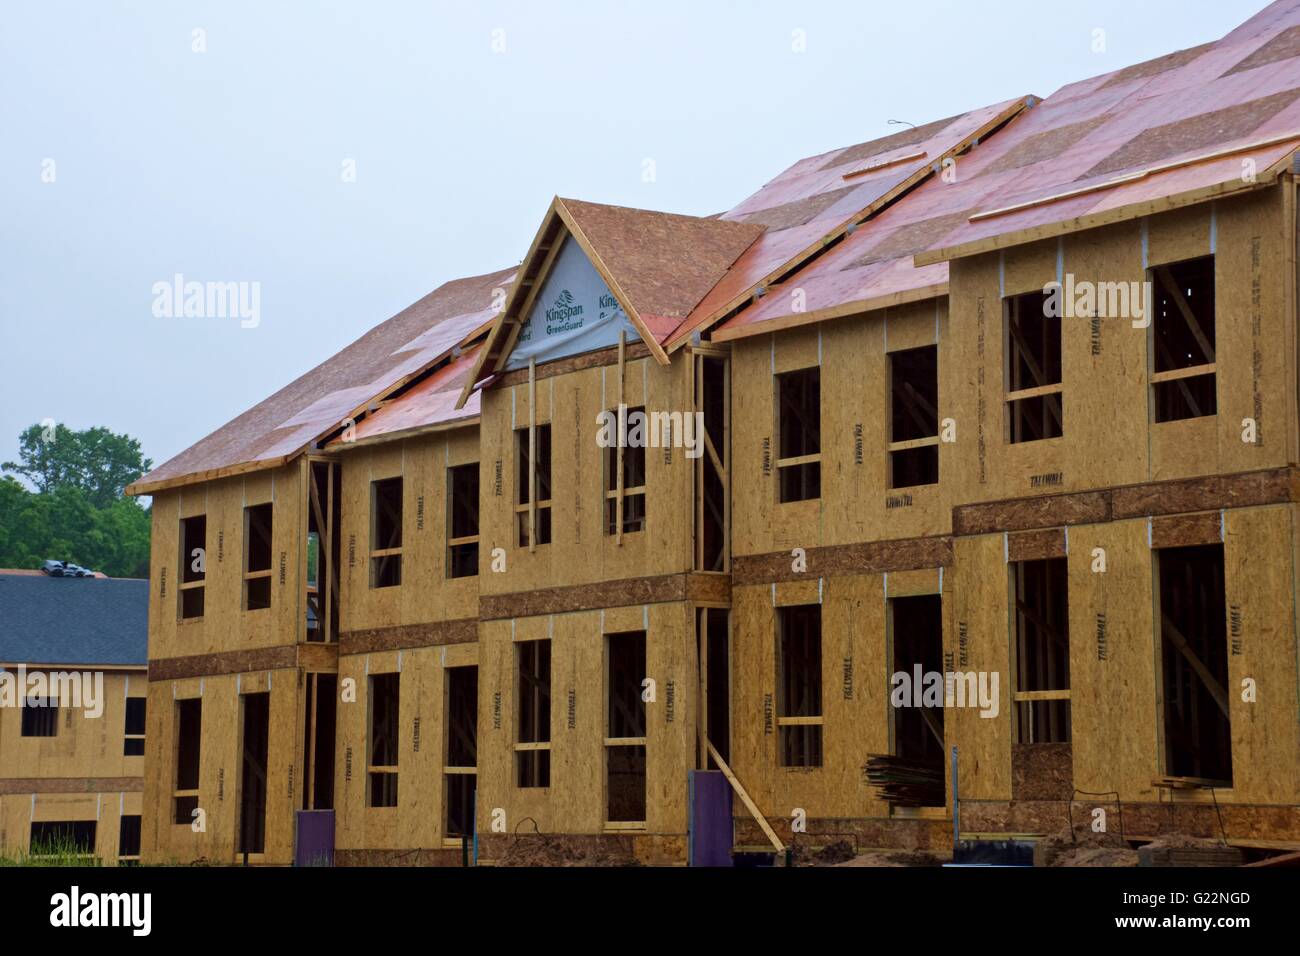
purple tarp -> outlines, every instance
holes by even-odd
[[[689,861],[690,866],[711,866],[728,867],[733,865],[731,850],[733,845],[732,789],[721,771],[706,771],[690,770],[688,774],[688,798],[690,810]]]
[[[333,866],[335,829],[334,810],[316,810],[314,811],[296,811],[295,818],[296,833],[294,866]]]

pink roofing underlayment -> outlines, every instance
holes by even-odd
[[[1300,0],[1281,0],[1218,41],[1069,85],[1030,109],[956,162],[955,177],[934,177],[721,326],[712,337],[724,341],[945,293],[948,258],[1037,236],[1023,232],[1036,227],[1064,230],[1110,215],[1120,218],[1144,202],[1187,194],[1211,194],[1249,188],[1242,171],[1254,171],[1259,179],[1300,148]]]
[[[1152,200],[1200,201],[1254,186],[1242,172],[1253,169],[1263,183],[1300,147],[1300,0],[1279,0],[1220,40],[1065,86],[1046,100],[1016,99],[799,161],[730,211],[707,219],[558,199],[564,210],[630,302],[661,358],[732,312],[710,337],[728,340],[946,293],[950,258],[1138,214]],[[332,435],[345,421],[376,409],[356,426],[359,442],[476,417],[477,394],[455,409],[475,362],[493,359],[506,342],[497,311],[520,270],[510,270],[449,282],[130,486],[135,494],[283,463]],[[488,333],[484,348],[454,354]],[[415,384],[390,403],[384,398],[414,380]]]
[[[476,391],[462,409],[456,409],[456,401],[474,365],[480,345],[467,350],[401,394],[358,422],[351,436],[341,435],[326,445],[331,450],[343,449],[400,433],[411,434],[475,419],[480,413],[480,396]]]
[[[674,347],[750,296],[755,288],[786,271],[830,239],[934,173],[934,168],[1020,113],[1027,103],[1020,97],[873,141],[802,159],[721,218],[768,224],[768,230],[751,246],[679,327],[667,344]]]

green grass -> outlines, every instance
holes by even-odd
[[[0,866],[9,867],[99,867],[103,865],[101,859],[92,853],[88,854],[70,837],[34,841],[28,853],[19,852],[16,856],[0,856]]]

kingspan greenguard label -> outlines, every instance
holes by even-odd
[[[521,330],[505,368],[512,369],[527,367],[530,357],[539,363],[618,345],[619,331],[626,331],[628,341],[639,341],[638,334],[615,297],[578,244],[567,236]]]

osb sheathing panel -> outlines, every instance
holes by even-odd
[[[144,697],[148,680],[142,671],[131,675],[112,671],[103,673],[102,712],[98,717],[87,716],[85,706],[78,708],[60,700],[57,734],[49,737],[24,737],[21,733],[23,710],[15,707],[0,707],[0,779],[37,778],[141,777],[144,769],[144,756],[124,756],[125,696]]]
[[[940,299],[828,322],[809,328],[738,341],[733,344],[732,446],[733,450],[733,554],[748,554],[941,534],[950,530],[951,502],[946,492],[951,445],[939,444],[940,485],[889,490],[889,353],[933,344],[946,333],[946,300]],[[821,397],[821,499],[781,504],[778,500],[776,461],[779,455],[774,375],[819,365]],[[945,358],[940,350],[939,418],[951,415],[942,369]]]
[[[1243,471],[1282,465],[1288,462],[1288,439],[1285,423],[1288,407],[1288,390],[1295,391],[1294,344],[1294,319],[1284,314],[1285,288],[1295,279],[1285,269],[1285,246],[1291,239],[1283,231],[1281,189],[1275,189],[1234,202],[1216,204],[1217,233],[1216,274],[1216,350],[1219,367],[1227,370],[1219,378],[1219,452],[1217,472]],[[1242,419],[1253,416],[1259,428],[1256,443],[1242,442]]]
[[[224,479],[159,493],[153,498],[149,620],[149,658],[181,657],[280,645],[298,640],[306,632],[301,590],[304,530],[303,461],[270,471]],[[272,503],[272,606],[266,610],[243,610],[244,507]],[[179,620],[178,587],[182,562],[194,559],[180,554],[180,519],[206,514],[206,552],[203,618]]]
[[[606,759],[604,742],[607,723],[605,634],[647,629],[647,676],[655,681],[655,702],[647,702],[647,834],[683,834],[686,830],[685,770],[694,765],[696,730],[696,660],[694,610],[687,604],[673,603],[482,623],[479,707],[479,791],[476,817],[481,832],[492,832],[494,812],[505,821],[506,832],[593,834],[604,832],[606,819]],[[539,639],[551,639],[551,759],[549,788],[516,787],[515,751],[518,692],[515,643]]]
[[[120,817],[141,814],[141,794],[137,792],[104,792],[80,794],[44,793],[33,795],[27,794],[12,794],[0,796],[0,853],[13,856],[29,853],[31,842],[31,823],[36,822],[77,821],[96,821],[94,853],[109,864],[119,856]]]
[[[815,578],[810,580],[775,583],[772,587],[772,597],[776,607],[794,606],[820,603],[824,582]]]
[[[862,575],[826,579],[823,592],[822,663],[823,766],[816,768],[789,768],[780,766],[776,720],[777,617],[770,586],[741,587],[734,590],[734,631],[737,651],[733,656],[732,693],[731,766],[761,810],[779,830],[798,807],[810,817],[860,817],[888,815],[888,808],[865,784],[862,770],[868,754],[889,752],[889,685],[886,661],[884,575]],[[737,805],[737,817],[745,817],[745,811]]]
[[[1005,432],[1000,432],[998,450],[1010,454],[1039,445],[1059,446],[1056,467],[1016,474],[1014,470],[1006,471],[1003,487],[1008,497],[1035,494],[1031,476],[1061,470],[1065,487],[1094,488],[1145,480],[1147,432],[1146,330],[1133,327],[1131,318],[1067,318],[1062,319],[1062,371],[1064,386],[1064,437],[1055,440],[1018,445],[1006,444]],[[1075,281],[1140,283],[1143,279],[1140,226],[1130,223],[1064,238],[1060,244],[1063,275],[1074,275]],[[1005,415],[1005,380],[999,374],[998,410]],[[1055,266],[1038,285],[1056,278]],[[1008,250],[1007,259],[1017,258]],[[999,325],[998,342],[1003,334]]]
[[[955,744],[959,749],[959,796],[963,799],[1009,799],[1011,795],[1011,748],[1013,715],[1010,703],[1011,683],[1007,674],[1009,659],[1009,582],[1004,559],[1004,543],[1002,535],[957,538],[954,542],[955,564],[944,580],[952,579],[951,598],[945,602],[944,653],[945,669],[990,674],[999,673],[996,716],[982,716],[979,708],[970,706],[945,709],[945,739],[950,749]]]
[[[1242,471],[1285,464],[1289,457],[1288,436],[1269,424],[1284,420],[1292,400],[1287,391],[1288,369],[1293,367],[1293,325],[1285,315],[1286,260],[1284,214],[1279,190],[1269,190],[1226,202],[1198,206],[1149,220],[1149,263],[1157,265],[1215,253],[1217,396],[1217,416],[1151,425],[1151,477],[1159,479],[1217,472]],[[1255,418],[1259,439],[1253,443],[1243,442],[1243,418]]]
[[[1167,796],[1160,802],[1125,803],[1122,808],[1124,834],[1146,837],[1174,834],[1219,840],[1224,832],[1229,840],[1294,841],[1300,834],[1300,807],[1240,805],[1220,801],[1217,807],[1206,798],[1204,802],[1189,802],[1177,797],[1172,803]],[[1099,807],[1106,809],[1111,832],[1118,832],[1118,815],[1113,795],[1085,798],[1081,795],[1071,808],[1063,801],[1022,800],[1010,801],[965,801],[961,809],[961,825],[964,833],[1050,834],[1062,830],[1069,821],[1068,812],[1072,809],[1075,826],[1090,820],[1092,811]]]
[[[1096,794],[1117,791],[1122,801],[1152,801],[1162,799],[1152,782],[1162,771],[1159,648],[1154,612],[1154,556],[1148,544],[1145,519],[1073,527],[1069,535],[1070,675],[1074,787]],[[1293,618],[1293,505],[1228,510],[1225,544],[1225,587],[1228,607],[1229,677],[1227,683],[1233,738],[1234,783],[1231,791],[1217,791],[1221,803],[1295,803],[1300,797],[1295,634]],[[952,598],[956,648],[951,627],[945,636],[945,650],[956,654],[959,670],[1001,670],[1002,703],[998,719],[980,718],[974,710],[947,710],[948,744],[959,744],[963,794],[975,799],[1007,799],[991,792],[1000,783],[1012,735],[1007,571],[1000,534],[958,539]],[[1242,680],[1254,679],[1258,698],[1253,704],[1242,700]],[[965,777],[971,760],[977,761],[979,776],[968,789]],[[968,651],[965,664],[960,659],[963,624]]]
[[[515,593],[546,588],[652,576],[689,570],[692,565],[693,513],[685,504],[693,499],[694,460],[686,458],[684,448],[646,448],[646,530],[622,535],[622,544],[604,528],[606,450],[597,445],[599,413],[616,409],[619,401],[618,365],[589,368],[537,381],[537,424],[551,424],[552,542],[532,550],[518,545],[514,504],[519,499],[514,431],[529,425],[529,384],[487,390],[483,400],[480,531],[484,570],[478,583],[483,594]],[[644,406],[647,411],[690,411],[690,361],[676,361],[665,369],[649,358],[627,362],[624,373],[624,400],[629,407]],[[505,550],[506,571],[490,573],[488,561],[494,548]]]
[[[468,428],[353,450],[342,457],[342,523],[340,585],[341,631],[356,631],[477,617],[479,576],[448,578],[447,547],[449,531],[448,470],[454,466],[479,463],[478,428]],[[370,588],[371,514],[371,482],[394,477],[403,478],[401,584],[390,588]]]
[[[1145,519],[1071,527],[1069,537],[1068,574],[1071,713],[1074,787],[1095,793],[1118,791],[1122,801],[1158,799],[1151,781],[1159,775],[1158,710],[1158,657],[1153,620],[1153,569]]]
[[[290,863],[293,846],[293,810],[301,804],[301,772],[302,710],[296,669],[246,675],[232,675],[150,683],[147,712],[146,763],[144,805],[149,808],[142,821],[142,856],[146,862],[187,862],[204,859],[225,864],[236,861],[242,762],[242,693],[267,691],[270,695],[265,845],[264,862]],[[195,832],[191,824],[173,824],[173,795],[175,784],[177,742],[176,713],[178,699],[202,698],[200,759],[199,806],[204,812],[204,832]]]
[[[942,590],[942,580],[941,568],[888,572],[884,576],[885,597],[892,598],[940,594]]]
[[[446,693],[448,668],[478,665],[478,645],[457,645],[344,656],[340,661],[340,688],[348,680],[354,681],[355,701],[339,701],[335,788],[336,846],[342,849],[386,849],[439,848],[445,835]],[[400,672],[397,807],[369,807],[367,769],[369,757],[368,717],[370,704],[369,675]],[[480,762],[482,758],[482,728],[480,724]]]
[[[1277,506],[1227,511],[1225,519],[1224,562],[1229,644],[1227,690],[1232,734],[1233,799],[1237,802],[1300,804],[1300,694],[1297,687],[1297,653],[1294,596],[1296,506]],[[1245,701],[1247,680],[1255,684],[1255,702]]]
[[[1212,215],[1216,257],[1216,330],[1218,414],[1211,418],[1152,424],[1147,376],[1150,329],[1134,327],[1130,318],[1062,319],[1063,437],[1014,445],[1007,442],[1003,296],[1038,290],[1058,278],[1057,242],[1043,242],[953,262],[951,280],[952,319],[940,353],[940,386],[945,408],[957,421],[957,441],[946,458],[957,466],[941,469],[941,481],[957,504],[1285,465],[1289,452],[1274,423],[1286,416],[1291,400],[1287,384],[1293,332],[1283,309],[1287,276],[1283,245],[1281,190],[1272,190],[1068,236],[1059,242],[1060,273],[1079,282],[1143,282],[1143,225],[1149,266],[1209,253]],[[1242,443],[1242,419],[1249,416],[1258,421],[1261,442]]]
[[[1163,265],[1212,254],[1212,204],[1199,204],[1147,219],[1147,260],[1149,266]]]

